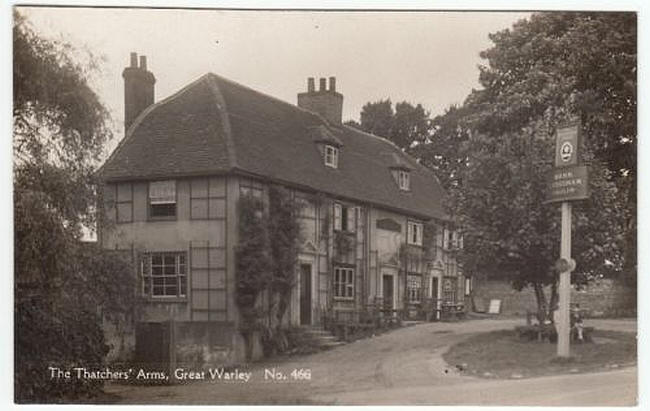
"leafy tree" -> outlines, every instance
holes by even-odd
[[[579,116],[582,121],[586,147],[611,171],[608,178],[617,185],[621,199],[620,208],[625,211],[626,227],[625,270],[629,278],[636,278],[636,163],[637,117],[636,104],[637,48],[636,13],[554,13],[534,13],[529,20],[523,20],[513,26],[513,30],[505,30],[489,36],[495,45],[481,54],[489,64],[481,68],[480,81],[484,89],[469,98],[480,113],[474,124],[479,132],[491,135],[507,132],[514,132],[536,120],[548,116],[558,119],[570,115]]]
[[[82,242],[82,229],[95,224],[95,204],[99,203],[94,189],[93,172],[104,144],[111,136],[107,123],[108,114],[88,83],[88,73],[94,67],[75,63],[71,45],[40,38],[23,16],[15,11],[13,33],[14,73],[13,84],[14,186],[15,364],[15,397],[17,402],[44,402],[69,400],[98,393],[102,382],[79,379],[60,381],[50,379],[48,366],[70,369],[75,366],[97,367],[102,365],[108,349],[101,326],[102,316],[115,320],[129,314],[134,304],[134,280],[129,262],[92,244]]]
[[[432,128],[431,137],[423,144],[419,144],[412,149],[410,153],[420,160],[421,164],[433,170],[444,189],[448,190],[459,185],[462,172],[467,163],[466,150],[471,130],[464,121],[471,108],[464,106],[450,106],[443,115],[436,116],[431,122]]]
[[[578,263],[577,281],[612,269],[620,273],[623,262],[631,276],[635,276],[636,224],[636,16],[630,13],[564,13],[536,13],[528,20],[521,20],[510,29],[489,35],[495,45],[481,54],[488,64],[482,67],[479,80],[483,88],[472,92],[460,108],[452,108],[434,120],[435,128],[429,144],[419,147],[421,161],[451,178],[447,185],[451,192],[451,211],[455,212],[465,231],[467,253],[462,256],[468,271],[481,272],[489,268],[512,273],[514,288],[529,286],[535,288],[541,313],[546,312],[556,301],[556,276],[551,266],[559,254],[559,206],[543,204],[547,176],[552,166],[555,130],[560,122],[575,116],[580,118],[584,137],[583,160],[589,165],[592,195],[589,200],[574,204],[573,254]],[[543,296],[542,286],[551,284],[551,303]],[[435,152],[447,142],[451,143],[447,151]]]
[[[396,104],[394,111],[390,98],[372,103],[368,103],[363,106],[360,116],[360,123],[352,122],[348,122],[347,124],[373,134],[387,138],[403,150],[408,151],[418,144],[424,143],[428,138],[431,128],[431,123],[429,117],[429,113],[419,104],[415,106],[407,102],[400,102]]]
[[[555,204],[544,204],[549,174],[552,168],[554,146],[548,131],[542,126],[538,126],[498,139],[480,135],[473,137],[467,154],[469,161],[462,173],[462,184],[450,191],[452,208],[459,214],[453,215],[464,232],[465,247],[461,255],[465,270],[470,273],[483,273],[492,270],[508,274],[514,288],[520,290],[529,286],[535,291],[540,318],[552,318],[551,313],[557,302],[557,274],[553,266],[559,255],[560,221],[559,207]],[[609,170],[593,157],[589,160],[591,198],[573,204],[573,234],[572,255],[579,267],[572,277],[575,282],[584,282],[597,274],[606,274],[613,269],[620,269],[622,244],[620,234],[624,226],[617,201],[618,189],[608,178]],[[550,301],[546,298],[543,288],[551,285]],[[605,258],[614,263],[614,267],[605,266]]]

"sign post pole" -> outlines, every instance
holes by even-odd
[[[557,342],[557,357],[570,357],[570,307],[571,273],[575,268],[575,262],[571,258],[571,228],[572,212],[571,201],[583,200],[589,197],[588,168],[580,164],[579,157],[579,148],[580,124],[578,120],[557,128],[556,136],[555,167],[550,177],[548,202],[552,203],[561,202],[561,230],[560,257],[556,265],[556,269],[559,273],[559,298],[557,312],[555,316],[555,325],[558,337]]]
[[[560,272],[559,285],[559,301],[558,314],[556,320],[557,334],[558,332],[557,355],[560,357],[569,357],[570,345],[570,285],[571,271],[570,268],[565,271]],[[565,201],[561,203],[561,248],[560,257],[567,261],[571,261],[571,231],[572,209],[570,202]]]

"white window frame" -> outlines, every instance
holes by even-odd
[[[334,213],[333,211],[334,217],[333,226],[334,230],[341,230],[342,224],[342,205],[338,203],[334,203]]]
[[[357,212],[357,207],[347,207],[339,203],[334,203],[334,224],[333,226],[334,230],[338,231],[355,232],[356,230]]]
[[[339,152],[338,148],[335,147],[331,145],[325,145],[325,165],[332,168],[338,168],[338,156]]]
[[[335,299],[346,300],[353,300],[354,298],[355,287],[354,286],[355,277],[355,273],[353,268],[343,267],[335,267],[334,272],[334,280],[333,284],[334,286],[333,294]]]
[[[421,301],[423,290],[423,276],[416,274],[407,274],[407,285],[408,303],[420,303]],[[416,278],[418,281],[418,286],[416,287],[413,286]]]
[[[469,296],[471,294],[472,288],[472,278],[470,277],[465,277],[465,296]]]
[[[410,189],[410,175],[409,171],[403,170],[398,170],[398,183],[400,190],[407,191],[411,190]]]
[[[140,261],[141,289],[143,296],[157,299],[176,298],[186,298],[187,294],[188,280],[187,281],[188,263],[186,252],[178,251],[169,251],[167,252],[150,252],[143,254]],[[158,257],[162,258],[162,263],[156,266],[163,271],[159,274],[154,274],[154,266],[153,261],[154,257]],[[176,294],[172,295],[165,293],[166,288],[176,287]],[[166,257],[173,257],[174,261],[173,265],[165,262]],[[166,273],[166,269],[174,266],[174,274]],[[163,288],[163,294],[155,294],[155,288]],[[162,280],[162,284],[155,284],[156,277]]]
[[[162,180],[160,181],[153,181],[149,182],[148,193],[148,198],[149,216],[152,218],[175,218],[177,214],[177,204],[176,195],[177,193],[176,180]],[[157,206],[169,206],[174,205],[174,211],[173,215],[153,215],[153,208]]]
[[[423,242],[423,225],[424,224],[412,221],[408,221],[407,228],[407,244],[413,245],[422,246]]]

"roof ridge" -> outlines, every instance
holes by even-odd
[[[109,157],[104,162],[100,168],[95,172],[101,175],[101,174],[105,166],[110,163],[113,158],[120,152],[122,148],[131,138],[134,131],[147,115],[151,113],[154,109],[175,99],[187,91],[196,84],[203,80],[208,75],[205,74],[185,86],[176,92],[159,101],[152,104],[143,110],[135,119],[126,131],[125,136],[120,141]]]
[[[218,84],[216,84],[214,77],[221,78],[213,73],[208,73],[203,76],[209,78],[209,84],[217,111],[221,119],[222,128],[224,133],[224,140],[228,154],[230,168],[236,168],[237,166],[236,151],[234,142],[232,138],[232,130],[229,118],[229,114],[225,100],[219,88]]]
[[[416,167],[434,177],[435,181],[440,185],[441,185],[440,181],[436,174],[432,170],[427,167],[423,165],[418,161],[414,157],[397,146],[395,143],[384,137],[373,134],[360,129],[343,124],[343,127],[366,136],[380,141],[388,144],[405,156],[409,162],[414,163]]]
[[[254,93],[270,99],[297,110],[311,115],[318,118],[323,121],[326,125],[333,126],[320,115],[318,113],[308,110],[269,94],[262,92],[251,87],[219,75],[211,72],[206,74],[208,74],[215,77],[220,80],[245,89]]]

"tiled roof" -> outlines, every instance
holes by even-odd
[[[329,124],[318,115],[210,73],[203,76],[174,95],[151,106],[138,117],[123,140],[100,170],[100,176],[107,181],[177,177],[234,172],[251,174],[300,187],[310,188],[336,196],[358,200],[424,217],[445,218],[441,203],[444,193],[432,172],[419,164],[386,139],[362,132],[347,126]],[[317,140],[335,142],[341,146],[337,170],[326,166],[316,144]],[[397,165],[411,169],[410,192],[400,191],[392,176],[390,167]]]

